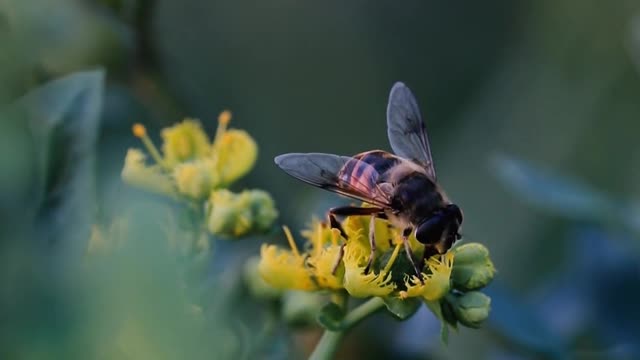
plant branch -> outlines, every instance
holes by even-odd
[[[332,358],[337,350],[340,343],[346,332],[370,315],[375,313],[384,307],[384,303],[382,298],[374,297],[354,309],[346,315],[342,323],[343,330],[339,331],[334,331],[326,330],[308,360],[327,360]]]

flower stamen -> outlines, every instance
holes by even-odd
[[[300,257],[300,254],[294,239],[290,230],[287,226],[283,226],[283,229],[285,233],[285,235],[291,248],[293,253],[296,257]]]
[[[139,123],[135,123],[132,128],[132,131],[135,136],[141,139],[142,142],[148,151],[151,156],[156,162],[158,164],[165,167],[164,161],[160,153],[153,143],[149,136],[147,134],[145,126]]]
[[[402,248],[402,243],[397,243],[392,254],[384,268],[382,272],[382,274],[387,274],[391,269],[394,263],[398,256],[401,246]]]
[[[214,140],[214,144],[217,143],[222,140],[222,137],[226,131],[229,123],[230,122],[232,117],[232,113],[228,110],[224,110],[219,114],[218,121],[218,126]]]

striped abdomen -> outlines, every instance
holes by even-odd
[[[399,158],[387,152],[379,150],[374,150],[355,155],[354,157],[345,164],[338,175],[340,181],[346,183],[364,193],[374,196],[376,192],[377,185],[387,181],[387,175],[389,170],[401,162]]]

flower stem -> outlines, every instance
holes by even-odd
[[[337,350],[340,343],[346,332],[368,316],[376,312],[384,307],[384,303],[381,297],[374,297],[354,309],[346,315],[342,323],[343,330],[339,331],[334,331],[326,330],[308,360],[327,360],[332,358]]]

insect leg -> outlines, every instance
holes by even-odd
[[[329,222],[331,227],[339,230],[342,237],[348,239],[347,235],[340,223],[336,218],[336,216],[349,216],[368,215],[372,215],[372,218],[380,214],[384,213],[383,209],[373,207],[369,208],[349,206],[331,208],[328,213]],[[344,254],[344,248],[345,244],[341,244],[339,255],[332,269],[332,274],[335,274]],[[372,261],[374,250],[375,252],[375,243],[372,247],[371,259],[370,262]]]
[[[346,206],[342,207],[330,208],[328,215],[329,221],[331,227],[339,230],[342,236],[346,239],[348,239],[347,235],[340,223],[337,221],[336,216],[347,216],[368,215],[382,213],[383,209],[375,207],[363,207]]]
[[[328,215],[330,226],[333,229],[338,229],[340,232],[341,236],[345,238],[345,239],[349,239],[345,231],[340,223],[336,218],[334,214],[330,210]]]
[[[369,257],[367,264],[364,271],[365,274],[368,274],[370,269],[373,262],[376,249],[375,236],[375,224],[376,214],[372,214],[371,217],[369,229],[370,254]]]
[[[402,236],[404,246],[406,255],[409,261],[413,267],[415,272],[417,276],[420,280],[422,284],[424,284],[424,280],[422,278],[422,274],[420,270],[417,266],[413,259],[413,257],[408,238],[411,233],[413,229],[410,227],[404,230]]]
[[[332,267],[331,274],[334,275],[335,275],[336,272],[344,255],[344,248],[346,244],[345,245],[344,243],[340,245],[339,254],[336,260],[336,261]]]

